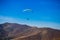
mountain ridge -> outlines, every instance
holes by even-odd
[[[0,39],[3,39],[4,38],[4,39],[8,39],[11,40],[12,39],[12,40],[57,40],[57,39],[60,40],[60,30],[57,29],[53,29],[53,28],[46,28],[45,26],[44,28],[37,28],[37,27],[32,27],[27,25],[17,24],[17,23],[3,23],[3,24],[0,24],[0,31],[3,31],[5,33],[3,34],[2,35],[0,34],[0,37],[3,36],[2,38],[0,38]],[[2,32],[0,32],[1,34]],[[4,36],[3,35],[4,35]],[[5,38],[4,37],[5,37]]]

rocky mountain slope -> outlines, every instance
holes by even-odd
[[[23,25],[15,23],[2,23],[4,24],[0,24],[0,40],[60,40],[60,30],[56,29],[48,28],[40,28],[32,27],[27,25]]]

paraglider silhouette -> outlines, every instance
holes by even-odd
[[[29,19],[30,15],[29,17],[30,13],[32,12],[32,9],[25,9],[24,8],[23,13],[25,13],[26,17],[25,15],[26,19],[26,20],[30,20],[30,17]],[[27,17],[28,17],[28,18],[27,19]]]
[[[28,20],[30,20],[30,18],[25,19]]]

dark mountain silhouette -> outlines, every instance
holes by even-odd
[[[60,40],[60,30],[56,29],[48,28],[42,28],[32,27],[27,25],[23,25],[15,23],[2,23],[4,24],[0,24],[0,40]]]

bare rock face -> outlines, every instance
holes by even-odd
[[[56,29],[48,28],[40,28],[32,27],[27,25],[23,25],[15,23],[2,23],[4,24],[0,24],[0,40],[60,40],[60,30]]]

